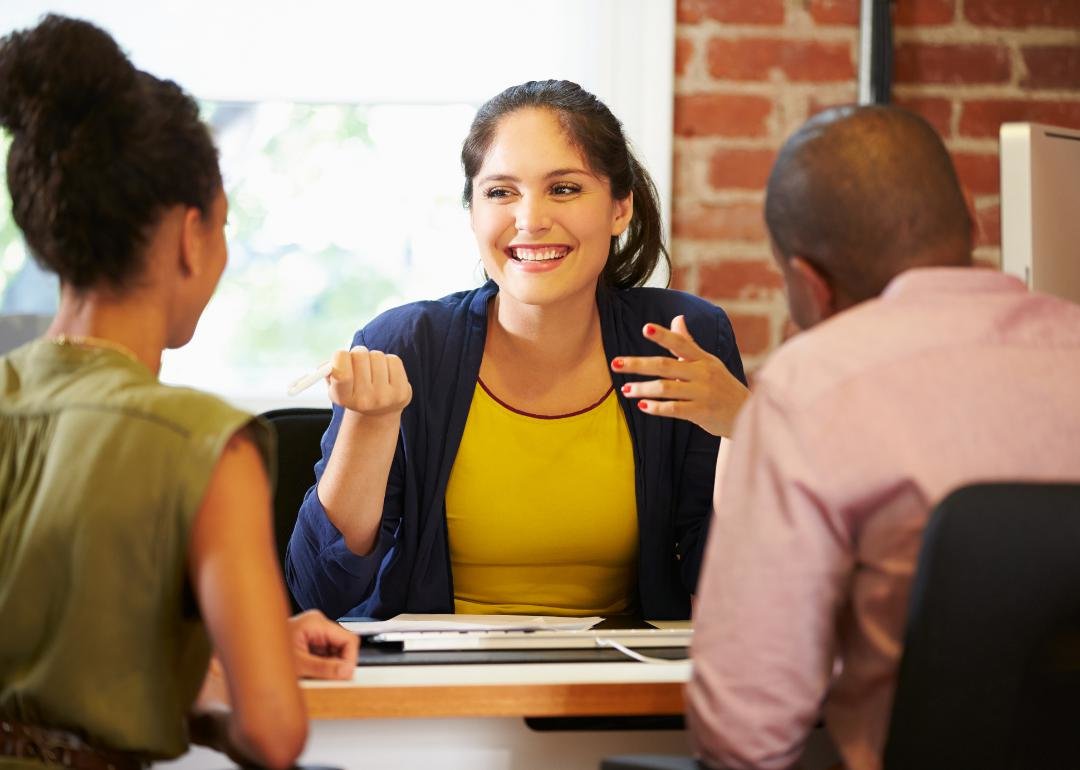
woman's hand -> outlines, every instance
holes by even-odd
[[[670,330],[656,324],[646,324],[643,331],[645,337],[670,351],[676,358],[666,356],[644,357],[619,357],[612,360],[611,368],[618,373],[655,376],[661,379],[625,384],[622,388],[623,395],[638,400],[638,407],[647,414],[686,420],[694,423],[713,435],[730,438],[735,418],[749,394],[748,390],[717,357],[702,349],[689,334],[684,316],[674,318]]]
[[[333,369],[327,378],[330,400],[346,409],[370,417],[400,413],[411,400],[412,390],[401,359],[396,355],[370,350],[362,346],[358,346],[349,351],[340,350],[334,353],[332,360]]]
[[[294,659],[299,676],[323,679],[350,679],[356,667],[359,639],[356,635],[346,630],[339,624],[330,620],[319,610],[309,610],[288,618],[289,627],[293,639]]]

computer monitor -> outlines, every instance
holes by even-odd
[[[1055,127],[1032,123],[1004,123],[1000,130],[1002,246],[1002,270],[1023,279],[1030,288],[1080,303],[1080,130]]]

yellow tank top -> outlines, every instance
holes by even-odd
[[[630,610],[635,595],[638,540],[633,449],[623,414],[613,389],[598,403],[580,412],[553,418],[522,413],[503,403],[478,382],[448,484],[446,506],[456,612],[565,615],[614,615]]]

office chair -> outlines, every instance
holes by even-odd
[[[949,495],[935,510],[926,530],[910,601],[909,615],[884,760],[884,770],[1055,769],[1080,766],[1080,484],[988,484],[965,487]]]
[[[331,420],[331,410],[314,408],[287,408],[268,411],[261,416],[273,426],[277,437],[276,446],[277,473],[273,497],[275,538],[279,561],[284,573],[285,553],[303,497],[315,480],[313,467],[321,456],[320,440]],[[300,610],[290,595],[293,613]]]

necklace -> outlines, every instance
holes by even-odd
[[[90,336],[61,334],[49,339],[53,344],[64,347],[82,347],[99,348],[112,350],[136,362],[140,362],[139,357],[129,348],[119,343],[107,339]]]

